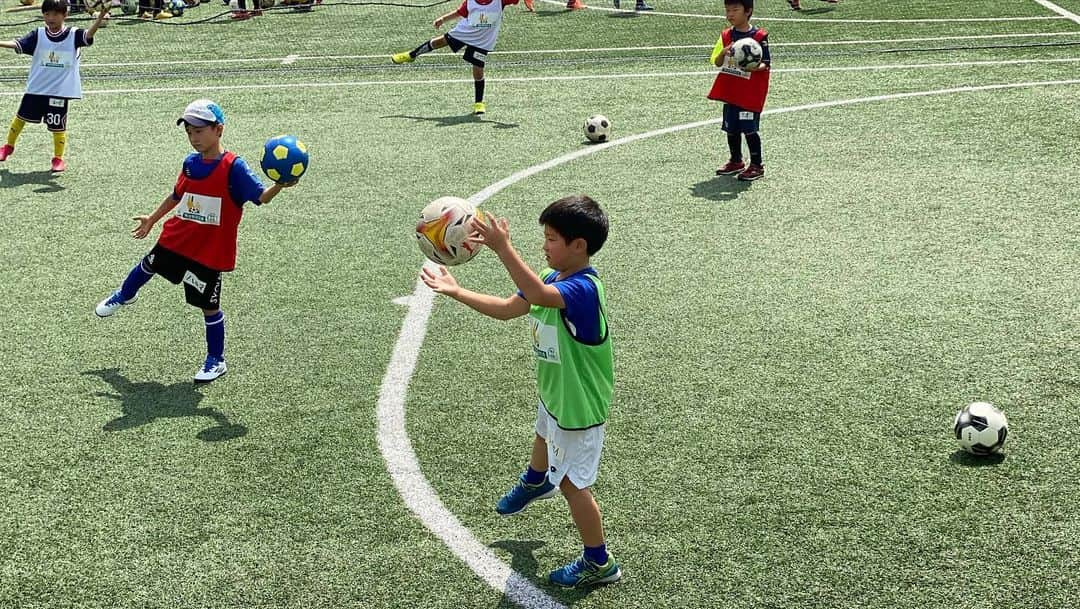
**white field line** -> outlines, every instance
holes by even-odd
[[[307,56],[291,54],[284,57],[217,59],[166,61],[82,63],[83,67],[91,68],[106,67],[133,67],[187,65],[220,65],[250,63],[276,63],[288,65],[301,61],[314,61],[372,59],[387,59],[389,54],[343,55]],[[879,39],[784,42],[771,43],[771,47],[816,47],[923,42],[935,42],[967,40],[1080,36],[1080,31],[1047,32],[1020,34],[1000,34]],[[501,56],[614,52],[669,50],[712,49],[713,44],[703,45],[675,45],[562,49],[511,50],[492,53]],[[24,70],[28,67],[24,62],[0,65],[0,69]]]
[[[472,83],[472,78],[452,79],[388,80],[359,81],[215,85],[84,90],[84,94],[95,95],[247,90],[314,89],[320,88],[431,85]],[[1010,66],[1067,64],[1080,62],[1080,57],[1074,58],[977,61],[915,64],[891,64],[859,66],[784,68],[773,71],[780,74],[791,73],[846,72],[900,70],[945,69],[963,67]],[[561,76],[515,77],[489,78],[488,82],[519,83],[557,81],[610,80],[681,77],[702,77],[716,74],[716,70],[705,69],[694,71],[655,72]],[[23,91],[0,91],[0,97],[22,96]]]
[[[1080,25],[1080,16],[1067,10],[1056,4],[1047,0],[1034,0],[1035,2],[1048,9],[1056,13],[1062,17],[1070,20]]]
[[[881,24],[904,23],[943,23],[1033,21],[1060,19],[1067,18],[1063,16],[1031,16],[1029,17],[995,17],[973,18],[921,18],[899,19],[843,19],[819,18],[755,17],[753,21],[800,22],[827,23],[868,23]],[[641,15],[667,16],[723,20],[727,18],[722,14],[704,14],[655,11],[635,13]],[[585,9],[608,12],[632,14],[636,12],[628,9],[615,9],[611,7],[599,7],[589,5]],[[539,0],[548,4],[565,7],[565,3],[557,0]]]
[[[424,476],[409,439],[405,422],[405,405],[409,382],[414,371],[433,305],[434,293],[418,280],[408,303],[409,308],[381,385],[377,411],[379,448],[395,485],[407,506],[421,522],[496,591],[504,593],[511,601],[526,609],[563,607],[510,568],[482,543],[446,508]],[[604,144],[579,148],[575,151],[519,171],[485,188],[468,198],[479,205],[504,189],[536,174],[602,150],[676,132],[720,123],[722,119],[717,118],[664,128],[622,138]],[[767,110],[762,114],[780,114],[800,111],[910,98],[994,90],[1080,84],[1079,80],[1031,82],[963,87],[822,102]]]

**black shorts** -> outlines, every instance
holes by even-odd
[[[219,308],[221,286],[222,280],[220,271],[213,270],[195,261],[165,248],[157,244],[143,260],[144,264],[154,272],[174,284],[184,283],[186,303],[201,309],[213,310]]]
[[[445,38],[451,50],[455,53],[463,48],[465,49],[463,60],[482,69],[485,65],[486,58],[489,51],[476,47],[467,44],[450,36],[449,34],[444,34]]]
[[[66,131],[66,123],[68,111],[68,98],[32,94],[26,93],[23,97],[17,112],[17,117],[28,123],[41,123],[43,119],[49,131],[56,132]]]
[[[723,107],[723,116],[722,131],[733,134],[752,134],[758,132],[760,123],[761,113],[750,111],[735,105],[725,103]]]

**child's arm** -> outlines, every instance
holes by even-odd
[[[141,239],[145,238],[156,223],[165,215],[177,205],[178,201],[170,193],[162,202],[150,215],[146,215],[133,217],[133,219],[139,223],[137,227],[132,230],[132,236],[137,239]]]
[[[466,9],[466,4],[463,2],[461,6],[456,10],[441,16],[434,21],[434,28],[439,29],[446,23],[465,16],[462,14]]]
[[[100,12],[97,17],[97,18],[85,34],[85,38],[88,43],[92,41],[96,33],[108,16],[111,9],[111,2],[104,2]]]
[[[263,193],[259,198],[259,205],[268,203],[284,188],[288,188],[294,186],[298,183],[298,180],[287,183],[275,183],[271,186],[263,191]]]
[[[421,278],[425,284],[435,292],[446,295],[489,317],[501,320],[508,320],[527,314],[530,309],[530,304],[515,294],[507,298],[500,298],[495,296],[474,292],[460,287],[456,280],[445,267],[439,267],[439,273],[432,272],[428,267],[423,267]]]
[[[16,41],[13,40],[9,41],[0,41],[0,48],[15,49],[17,48]]]
[[[508,222],[505,218],[499,219],[488,212],[489,224],[479,219],[475,221],[475,227],[479,237],[478,241],[483,243],[494,251],[529,304],[560,309],[565,308],[565,301],[557,288],[544,282],[524,261],[512,246],[509,235]]]

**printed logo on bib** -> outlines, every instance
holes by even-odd
[[[557,364],[561,362],[559,354],[558,339],[558,332],[555,326],[546,325],[536,318],[530,316],[530,321],[533,339],[534,353],[538,359]]]
[[[723,64],[720,69],[721,72],[744,79],[749,80],[751,77],[751,73],[738,68],[736,63],[734,57],[729,55],[725,57]]]
[[[47,56],[42,58],[42,67],[59,68],[63,69],[72,63],[72,54],[62,51],[50,50]]]
[[[49,98],[49,106],[54,107],[58,107],[63,108],[65,104],[65,100],[62,98]]]
[[[218,197],[212,197],[185,192],[176,208],[175,215],[183,219],[203,224],[220,225],[222,199]]]
[[[206,282],[200,280],[195,274],[190,271],[185,271],[182,281],[183,283],[191,286],[196,289],[199,293],[203,293],[206,288]]]
[[[492,27],[497,24],[498,19],[489,20],[484,12],[477,12],[470,16],[470,24],[479,29],[483,29]]]

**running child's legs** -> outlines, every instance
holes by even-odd
[[[482,66],[472,65],[472,72],[474,80],[474,101],[477,103],[483,102],[485,85],[484,74],[484,67]]]
[[[6,144],[11,147],[14,148],[16,142],[27,122],[17,116],[15,116],[11,124],[7,135]]]

